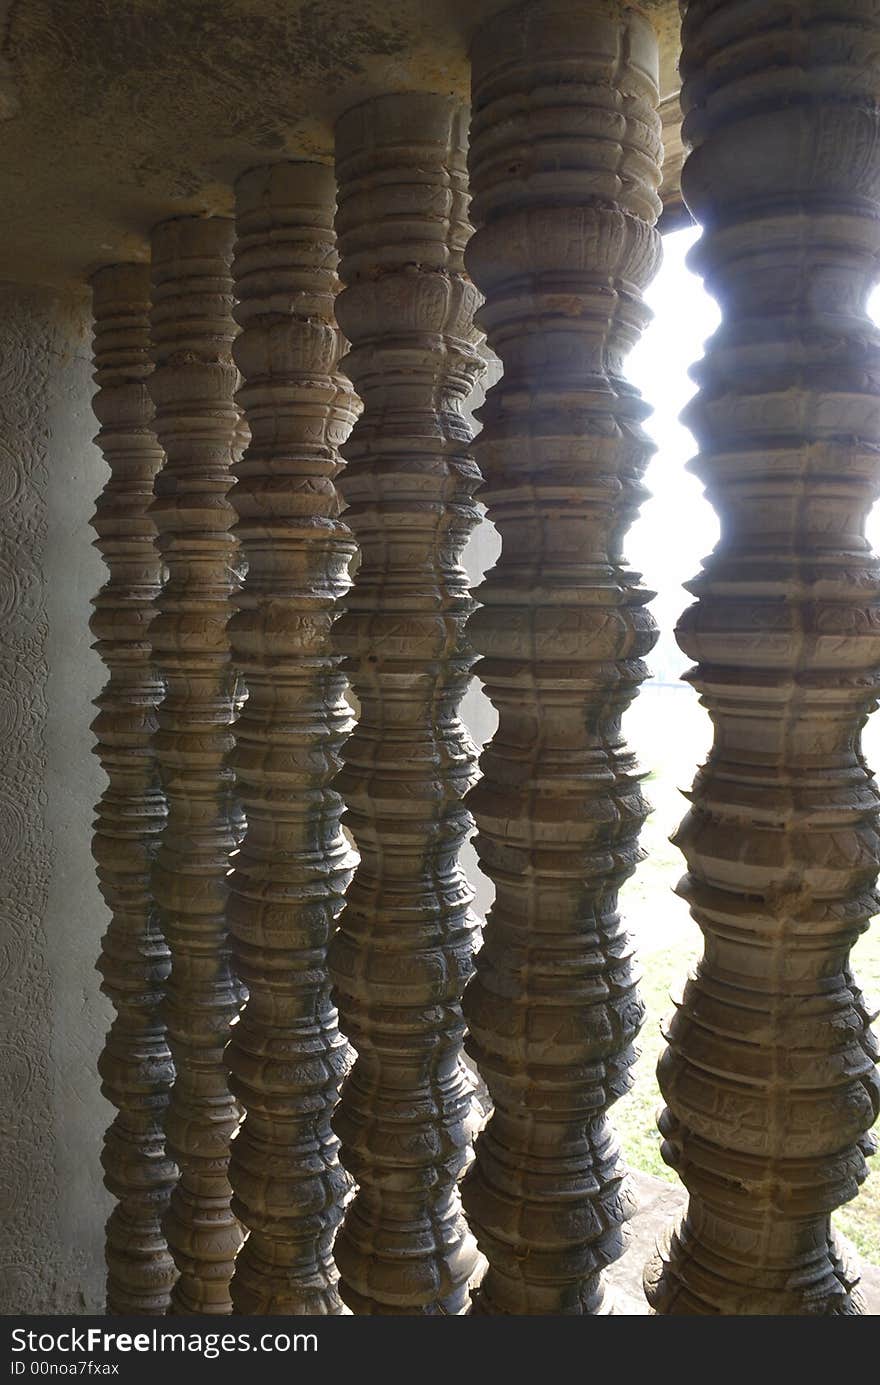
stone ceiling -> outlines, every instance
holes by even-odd
[[[82,281],[98,264],[146,256],[149,228],[167,215],[231,210],[231,182],[247,167],[282,157],[331,157],[333,121],[345,107],[383,91],[417,89],[468,95],[468,43],[477,24],[510,0],[0,0],[0,253],[5,281],[67,285]],[[680,152],[677,92],[678,8],[674,0],[656,0],[641,6],[651,11],[661,37],[663,114],[668,156],[664,194],[675,215]]]

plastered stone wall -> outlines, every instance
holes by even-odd
[[[100,663],[89,647],[89,601],[103,579],[103,566],[91,546],[89,520],[106,471],[92,440],[89,320],[83,304],[44,292],[0,286],[0,879],[0,1314],[97,1311],[103,1294],[103,1225],[108,1209],[99,1160],[102,1133],[112,1113],[100,1094],[95,1067],[109,1016],[94,967],[107,917],[96,888],[90,848],[93,807],[101,788],[101,772],[92,754],[91,701],[104,681]]]

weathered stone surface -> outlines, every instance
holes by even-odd
[[[338,231],[344,289],[337,302],[338,323],[353,345],[343,363],[365,405],[344,452],[348,464],[340,485],[362,558],[346,608],[333,633],[361,707],[338,784],[361,858],[330,954],[342,1025],[359,1054],[336,1116],[343,1161],[360,1186],[336,1242],[343,1299],[358,1313],[460,1313],[478,1254],[461,1212],[456,1180],[469,1155],[472,1113],[471,1080],[461,1060],[461,991],[471,971],[476,919],[457,853],[471,822],[461,800],[475,778],[475,752],[457,713],[472,661],[462,631],[472,606],[459,556],[478,514],[472,496],[479,479],[469,449],[471,431],[461,410],[482,365],[472,316],[479,296],[463,269],[463,250],[470,232],[465,162],[466,108],[445,97],[416,95],[381,98],[348,112],[337,125]]]
[[[645,1279],[657,1312],[693,1314],[851,1314],[862,1310],[855,1269],[830,1229],[829,1213],[858,1192],[880,1096],[866,1004],[849,970],[849,949],[877,910],[878,790],[860,750],[860,728],[876,701],[880,663],[880,563],[865,545],[865,519],[880,490],[880,334],[865,313],[880,254],[880,13],[864,0],[836,4],[693,0],[686,11],[682,65],[686,142],[692,146],[683,177],[684,197],[705,232],[693,259],[725,316],[695,373],[701,390],[685,415],[699,445],[697,470],[722,518],[722,539],[691,589],[698,599],[679,622],[679,643],[698,663],[690,675],[714,721],[715,740],[677,839],[689,867],[681,887],[705,936],[705,954],[671,1025],[659,1072],[667,1107],[661,1119],[665,1155],[691,1194],[687,1214]]]
[[[355,549],[333,481],[342,466],[338,450],[354,423],[356,400],[337,366],[344,345],[336,324],[335,180],[329,166],[282,163],[248,172],[237,182],[234,274],[240,332],[233,350],[244,381],[237,396],[252,433],[230,497],[238,516],[236,531],[248,571],[229,630],[233,656],[247,683],[248,696],[237,723],[233,763],[247,827],[230,882],[228,920],[236,967],[250,995],[227,1051],[232,1087],[246,1114],[234,1144],[230,1170],[234,1208],[250,1233],[238,1257],[231,1294],[236,1313],[298,1314],[343,1312],[331,1247],[350,1182],[340,1166],[330,1117],[351,1058],[330,999],[326,951],[356,859],[340,825],[342,799],[329,785],[339,768],[340,749],[353,724],[339,662],[330,649],[330,630],[349,585],[348,565]]]
[[[237,544],[231,530],[236,515],[228,499],[235,447],[240,443],[239,414],[234,399],[239,377],[231,352],[237,328],[232,315],[231,254],[235,227],[225,219],[182,218],[159,225],[153,235],[152,292],[152,354],[156,367],[148,382],[156,412],[154,428],[166,454],[152,509],[168,574],[150,631],[156,664],[166,681],[155,743],[169,811],[153,873],[154,891],[172,958],[165,1017],[177,1074],[166,1119],[166,1140],[181,1172],[166,1220],[166,1236],[180,1274],[171,1299],[174,1313],[230,1313],[229,1281],[243,1233],[230,1208],[229,1148],[240,1110],[229,1090],[223,1051],[243,994],[231,968],[225,918],[230,855],[241,837],[242,820],[232,798],[232,771],[228,764],[236,697],[227,630],[236,578]]]
[[[651,448],[640,426],[647,408],[622,375],[623,359],[648,318],[640,293],[657,268],[660,154],[655,35],[646,19],[627,4],[536,0],[489,21],[474,41],[470,167],[476,232],[467,251],[467,265],[487,301],[478,317],[505,370],[479,414],[484,426],[475,447],[486,484],[481,496],[502,538],[502,555],[476,593],[483,606],[469,624],[486,693],[500,713],[497,733],[481,758],[482,780],[468,798],[477,821],[479,861],[497,891],[465,1006],[472,1052],[494,1100],[494,1114],[477,1142],[476,1164],[464,1184],[465,1207],[489,1264],[476,1305],[481,1313],[576,1314],[607,1312],[601,1269],[622,1252],[622,1228],[633,1207],[606,1110],[625,1089],[642,1013],[629,941],[617,912],[617,890],[639,860],[638,833],[646,812],[635,761],[621,734],[621,717],[646,671],[641,660],[656,638],[645,592],[623,558],[621,542],[643,494],[639,480]]]
[[[0,0],[0,183],[5,209],[0,225],[0,258],[5,280],[62,284],[81,279],[100,252],[101,262],[147,258],[149,229],[164,216],[232,212],[232,184],[240,172],[273,158],[332,159],[334,121],[354,104],[388,92],[437,91],[467,99],[469,41],[477,29],[505,0],[198,0],[26,0]],[[661,36],[665,96],[677,91],[677,0],[645,0]],[[58,158],[58,131],[64,134],[64,157]]]
[[[160,1225],[178,1172],[165,1152],[163,1121],[174,1072],[160,1008],[171,963],[151,891],[150,872],[166,814],[153,741],[162,685],[153,667],[149,633],[163,576],[154,523],[149,513],[154,479],[164,456],[152,428],[153,406],[145,383],[152,369],[149,353],[149,266],[119,265],[103,269],[93,276],[95,395],[92,406],[100,425],[98,441],[111,472],[92,522],[110,576],[95,600],[91,628],[110,677],[97,703],[96,752],[109,781],[98,807],[93,846],[100,888],[111,915],[99,965],[104,989],[117,1011],[99,1065],[103,1093],[118,1110],[106,1137],[103,1159],[106,1185],[118,1200],[107,1226],[107,1306],[110,1313],[165,1314],[176,1271]]]

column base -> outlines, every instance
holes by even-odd
[[[655,1255],[647,1263],[643,1281],[645,1294],[653,1314],[662,1315],[790,1316],[866,1315],[866,1301],[858,1286],[860,1278],[854,1251],[844,1238],[832,1235],[827,1242],[827,1263],[821,1270],[813,1263],[799,1272],[795,1266],[789,1272],[753,1269],[724,1259],[701,1244],[688,1229],[686,1216],[659,1241]]]

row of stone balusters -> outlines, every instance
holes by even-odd
[[[236,186],[236,219],[183,217],[158,226],[151,265],[103,269],[94,280],[99,434],[112,474],[95,523],[111,574],[94,625],[111,675],[95,730],[109,779],[95,846],[112,919],[101,967],[118,1014],[101,1068],[118,1115],[106,1140],[105,1169],[118,1203],[108,1228],[109,1310],[163,1313],[462,1313],[481,1261],[457,1192],[476,1128],[471,1079],[462,1062],[462,994],[473,970],[477,923],[457,853],[472,822],[463,801],[476,780],[476,753],[456,712],[474,661],[464,626],[474,608],[461,562],[480,482],[464,406],[482,367],[474,315],[480,300],[463,262],[469,235],[465,108],[445,96],[386,96],[351,110],[337,126],[339,300],[332,168],[288,163],[248,172]],[[506,371],[486,410],[480,444],[488,505],[505,545],[470,629],[501,724],[475,797],[481,856],[498,894],[468,1006],[477,1056],[496,1107],[467,1186],[467,1206],[489,1264],[478,1305],[487,1312],[601,1311],[600,1267],[616,1254],[629,1204],[604,1112],[624,1087],[640,1010],[615,906],[616,888],[635,863],[643,803],[618,728],[653,637],[644,596],[618,554],[648,449],[638,424],[645,410],[616,370],[646,317],[636,292],[655,268],[659,140],[650,25],[602,14],[582,33],[552,4],[489,26],[475,50],[472,179],[482,228],[470,246],[470,269],[490,299],[481,319]],[[570,87],[536,102],[547,73],[561,67]],[[347,673],[361,708],[356,731],[344,693]],[[338,1028],[330,976],[357,1062]],[[251,439],[239,457],[240,409]],[[343,798],[359,861],[341,825]]]
[[[639,395],[621,377],[626,353],[646,322],[642,290],[658,265],[657,39],[636,8],[609,0],[539,0],[493,19],[477,34],[469,169],[477,233],[469,238],[464,112],[452,99],[393,95],[355,108],[337,127],[339,275],[333,170],[283,163],[244,175],[236,189],[238,220],[183,218],[158,227],[153,242],[152,286],[139,265],[104,269],[95,280],[97,411],[111,476],[95,522],[111,579],[96,603],[94,629],[111,675],[95,726],[108,781],[95,838],[101,883],[113,917],[101,960],[117,1015],[101,1066],[117,1116],[106,1140],[107,1184],[119,1201],[107,1229],[112,1312],[463,1313],[482,1265],[457,1193],[470,1156],[474,1108],[462,1060],[462,995],[474,967],[475,920],[457,852],[475,813],[481,862],[497,888],[465,1004],[472,1046],[495,1106],[465,1180],[463,1201],[487,1264],[473,1307],[487,1313],[599,1313],[608,1310],[601,1270],[620,1250],[631,1203],[606,1114],[625,1087],[642,1014],[616,893],[636,861],[645,806],[620,723],[654,638],[646,597],[621,549],[649,450]],[[780,168],[728,153],[722,126],[702,114],[704,72],[745,101],[738,59],[719,63],[716,0],[693,0],[685,35],[689,122],[702,151],[689,184],[708,225],[704,261],[740,316],[706,359],[708,396],[694,412],[712,483],[731,507],[731,535],[685,625],[720,737],[682,839],[692,870],[686,887],[710,942],[664,1065],[666,1153],[692,1188],[691,1214],[648,1284],[658,1311],[854,1311],[850,1280],[829,1237],[828,1214],[862,1178],[876,1087],[862,999],[844,969],[850,943],[875,903],[877,796],[856,749],[877,652],[849,632],[863,598],[858,527],[876,485],[864,304],[834,318],[842,393],[838,413],[809,396],[790,406],[823,349],[821,303],[864,299],[877,233],[860,202],[846,216],[785,216],[776,192]],[[476,317],[505,368],[482,413],[480,493],[503,538],[475,615],[460,561],[480,483],[462,407],[480,370]],[[793,207],[820,176],[828,206],[848,165],[780,103]],[[476,778],[473,748],[456,713],[475,655],[500,725]],[[780,644],[801,548],[823,564],[829,607]],[[868,98],[837,112],[855,161],[867,148]],[[766,358],[747,355],[754,304],[776,301]],[[742,476],[764,475],[766,435],[782,438],[768,502],[756,481],[746,496]],[[791,306],[815,287],[819,326],[796,338]],[[830,674],[845,633],[852,687],[841,687],[829,722]],[[751,33],[753,6],[723,5],[731,33]],[[799,499],[808,418],[812,509]],[[815,779],[817,747],[827,744],[837,776]],[[826,536],[852,534],[840,573]],[[826,485],[821,470],[827,448],[846,473]],[[758,34],[754,61],[776,63],[778,49]],[[353,730],[345,675],[361,714]]]
[[[111,577],[96,602],[93,630],[111,674],[94,728],[109,783],[99,808],[95,852],[111,920],[101,961],[104,986],[118,1011],[101,1064],[105,1093],[119,1110],[105,1144],[106,1183],[119,1201],[108,1225],[108,1307],[111,1312],[229,1311],[229,1280],[243,1232],[229,1205],[228,1157],[240,1113],[228,1085],[223,1053],[243,992],[231,968],[225,916],[230,855],[240,840],[244,820],[234,802],[230,750],[236,688],[227,635],[231,599],[238,586],[234,510],[228,498],[240,425],[232,347],[231,222],[191,218],[167,222],[154,232],[152,270],[139,264],[108,267],[93,280],[98,437],[112,473],[94,522]]]

